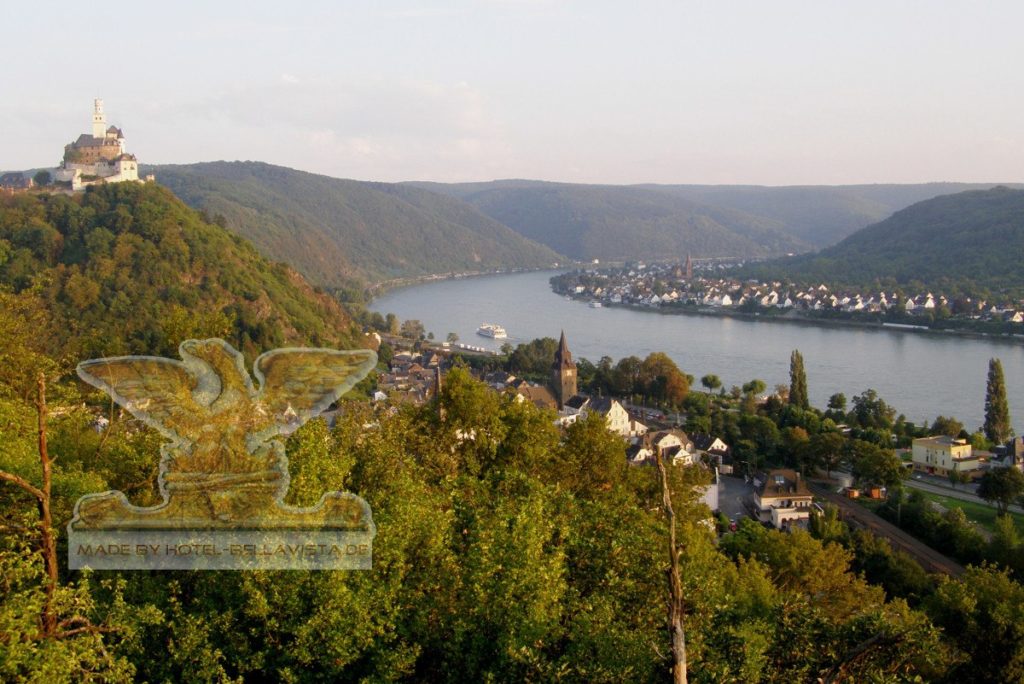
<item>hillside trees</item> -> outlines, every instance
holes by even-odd
[[[30,291],[18,296],[0,289],[0,366],[3,376],[0,380],[0,398],[16,399],[29,403],[37,391],[36,379],[41,372],[48,378],[58,374],[61,365],[47,353],[53,345],[51,338],[53,322],[42,298]]]
[[[81,195],[24,195],[0,199],[0,245],[10,244],[11,255],[0,263],[0,283],[19,295],[32,291],[61,333],[48,339],[60,339],[60,350],[79,358],[130,353],[175,355],[177,343],[187,336],[224,335],[248,354],[292,341],[305,340],[319,344],[350,344],[354,336],[350,319],[329,295],[319,294],[287,266],[266,261],[248,244],[217,227],[204,223],[166,190],[154,185],[117,184],[90,189]]]
[[[756,277],[762,280],[785,280],[828,284],[835,288],[854,287],[869,291],[887,281],[914,294],[939,289],[952,298],[990,299],[997,293],[1017,300],[1024,291],[1017,256],[1024,248],[1024,191],[1002,187],[933,197],[898,211],[885,220],[853,233],[840,242],[819,252],[749,266],[742,277]],[[952,265],[945,256],[952,249],[956,249],[958,257]]]
[[[1019,648],[1004,648],[1008,644],[1020,644],[1024,638],[1024,587],[1009,576],[1008,572],[989,566],[969,567],[963,578],[942,583],[925,604],[927,612],[949,637],[949,644],[958,651],[956,660],[947,674],[946,681],[1010,682],[1024,680],[1024,659]]]
[[[883,603],[881,590],[848,571],[854,555],[838,544],[822,542],[801,531],[788,535],[765,528],[744,518],[737,533],[723,539],[723,549],[729,556],[766,570],[786,608],[766,606],[767,611],[761,613],[773,637],[764,653],[774,659],[772,666],[762,666],[757,677],[739,677],[745,681],[765,681],[785,671],[788,681],[863,681],[876,677],[898,681],[918,675],[930,680],[940,676],[949,658],[938,631],[921,614],[911,610],[901,601]],[[759,649],[751,633],[746,633],[748,648]],[[822,653],[822,649],[838,648],[835,658]],[[741,635],[730,629],[735,646],[741,643]],[[789,646],[779,650],[780,638]]]
[[[252,242],[265,256],[286,261],[312,282],[348,297],[354,280],[378,282],[416,276],[525,267],[546,267],[562,257],[461,202],[405,184],[391,184],[337,179],[257,162],[213,162],[183,166],[156,166],[156,177],[192,207],[223,216],[231,230]]]

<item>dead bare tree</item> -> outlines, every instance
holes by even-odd
[[[46,573],[45,600],[41,618],[41,637],[51,637],[56,635],[58,626],[54,603],[58,579],[58,567],[56,541],[53,530],[50,504],[51,500],[52,464],[47,447],[46,426],[47,412],[44,375],[40,372],[37,381],[38,449],[42,468],[42,487],[37,487],[18,475],[0,470],[0,479],[12,483],[33,497],[36,501],[39,514],[38,528],[42,555]]]
[[[667,572],[669,593],[668,598],[668,629],[670,636],[673,662],[672,673],[672,684],[686,684],[687,680],[685,635],[683,621],[684,608],[683,604],[681,578],[679,566],[679,555],[676,540],[676,526],[667,472],[662,455],[658,454],[656,458],[660,475],[663,498],[663,507],[668,524],[669,536],[669,565]]]
[[[47,415],[45,376],[40,372],[37,381],[37,442],[42,471],[42,487],[37,487],[17,474],[0,471],[0,480],[12,483],[33,497],[36,501],[39,516],[38,527],[41,553],[46,575],[44,604],[40,617],[41,628],[37,638],[42,639],[48,638],[63,639],[83,633],[105,633],[118,631],[111,627],[93,625],[87,617],[76,615],[59,621],[55,601],[59,578],[56,538],[54,534],[51,506],[52,459],[48,451],[46,427]]]

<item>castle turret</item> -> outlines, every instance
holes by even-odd
[[[92,116],[92,137],[100,139],[105,139],[107,128],[106,119],[103,107],[103,99],[96,98],[94,101],[94,112]]]
[[[552,368],[552,384],[559,409],[563,408],[566,401],[577,393],[577,370],[576,365],[568,348],[564,331],[562,332]]]

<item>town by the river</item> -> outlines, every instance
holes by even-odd
[[[771,386],[789,383],[789,359],[791,350],[799,348],[805,360],[811,404],[824,408],[830,395],[840,391],[850,398],[870,388],[913,422],[932,421],[937,415],[954,416],[972,431],[983,423],[986,373],[990,357],[1002,360],[1013,424],[1024,424],[1024,345],[987,338],[949,337],[875,328],[831,328],[818,325],[695,315],[670,315],[615,307],[595,308],[552,292],[548,279],[559,272],[533,272],[432,282],[389,292],[372,302],[372,310],[395,314],[402,319],[419,319],[440,341],[453,331],[462,342],[496,350],[505,342],[516,344],[540,337],[556,337],[564,330],[575,355],[595,362],[601,357],[645,356],[654,351],[664,351],[686,372],[698,378],[711,372],[720,376],[726,388],[759,378]],[[481,323],[501,324],[508,332],[508,340],[493,340],[475,334]]]

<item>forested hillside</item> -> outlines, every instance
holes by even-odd
[[[317,292],[289,266],[262,258],[248,242],[204,221],[166,189],[155,185],[118,184],[99,187],[78,195],[25,194],[0,198],[0,296],[27,309],[36,309],[38,318],[46,323],[37,332],[54,356],[78,358],[133,353],[175,355],[178,342],[189,337],[223,336],[248,353],[299,341],[325,345],[350,344],[355,337],[351,320],[332,297]]]
[[[803,251],[809,248],[808,244],[785,233],[781,222],[732,209],[699,204],[671,194],[638,187],[580,185],[526,181],[498,181],[493,183],[445,184],[421,183],[415,185],[458,197],[531,239],[542,242],[557,251],[577,259],[619,260],[684,258],[687,253],[695,257],[764,256]]]
[[[802,282],[823,282],[854,286],[919,283],[923,287],[936,289],[948,294],[1024,293],[1024,274],[1020,266],[1020,255],[1024,253],[1024,191],[999,187],[990,190],[965,192],[924,201],[896,213],[890,218],[855,233],[840,243],[817,254],[807,255],[760,264],[750,269],[754,275],[771,279],[782,278]]]
[[[547,267],[562,258],[543,245],[531,241],[461,201],[409,186],[336,179],[257,162],[217,162],[178,166],[155,166],[145,169],[190,205],[223,217],[227,228],[253,242],[266,257],[291,264],[315,284],[330,287],[343,287],[355,279],[374,282],[393,278],[457,272]]]
[[[705,204],[735,209],[781,222],[787,233],[817,248],[832,245],[860,229],[886,218],[896,211],[921,201],[942,195],[977,189],[989,189],[995,184],[942,183],[921,184],[886,184],[831,186],[744,186],[652,185],[647,187]]]
[[[504,180],[485,183],[442,184],[430,183],[414,184],[464,200],[528,236],[541,240],[561,252],[581,258],[663,258],[658,249],[667,248],[672,259],[688,252],[702,256],[724,255],[745,256],[799,252],[825,247],[912,204],[944,194],[991,187],[995,184],[936,183],[829,186],[656,185],[614,186],[544,183],[536,181]],[[653,242],[649,251],[643,244],[629,245],[633,236]]]

